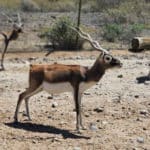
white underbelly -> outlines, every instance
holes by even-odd
[[[55,94],[56,92],[56,94],[60,93],[69,92],[73,92],[73,89],[70,83],[69,82],[57,83],[52,83],[46,82],[44,81],[42,85],[43,90],[47,91],[48,93]]]
[[[95,82],[84,82],[80,83],[80,84],[79,88],[80,92],[83,92],[89,89],[97,83]]]

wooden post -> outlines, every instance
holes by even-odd
[[[79,0],[78,14],[77,26],[79,29],[80,23],[81,14],[82,0]],[[77,33],[76,42],[76,48],[78,48],[78,43],[79,37]]]

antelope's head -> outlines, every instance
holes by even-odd
[[[14,30],[18,33],[23,33],[23,25],[21,25],[21,26],[17,24],[13,24],[13,30]]]
[[[119,59],[118,59],[114,57],[110,54],[102,52],[99,57],[98,60],[104,67],[105,69],[114,68],[118,68],[122,67],[122,64]]]
[[[14,32],[15,31],[18,33],[22,33],[23,31],[23,23],[21,22],[21,18],[19,13],[17,14],[18,20],[17,22],[13,20],[13,19],[3,12],[2,13],[3,15],[7,17],[7,18],[12,24]]]

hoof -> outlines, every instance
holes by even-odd
[[[74,131],[78,134],[82,134],[81,130],[78,130],[78,129]]]
[[[77,126],[76,131],[78,134],[82,134],[82,132],[80,131],[87,130],[87,128],[82,125],[79,126]]]
[[[29,119],[25,119],[25,121],[29,121],[29,122],[33,120],[31,118]]]
[[[27,116],[27,121],[32,121],[31,117],[28,115]]]
[[[87,130],[88,129],[84,126],[81,126],[82,131],[83,130]]]

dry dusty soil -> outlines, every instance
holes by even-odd
[[[19,114],[19,119],[20,123],[16,124],[13,123],[13,117],[19,93],[25,90],[28,85],[28,77],[29,63],[49,63],[51,64],[55,62],[67,64],[81,64],[87,66],[91,66],[99,53],[94,51],[92,52],[56,52],[45,58],[44,53],[10,53],[6,55],[5,66],[7,71],[1,71],[0,74],[0,150],[150,150],[150,81],[146,76],[149,70],[150,57],[150,53],[146,52],[137,54],[130,53],[126,51],[114,51],[113,54],[123,62],[123,67],[120,69],[108,70],[100,82],[90,89],[84,92],[82,99],[83,118],[84,124],[87,128],[87,130],[83,130],[81,135],[75,132],[75,115],[73,98],[71,93],[64,93],[56,95],[51,95],[45,92],[42,92],[34,96],[30,100],[30,109],[32,121],[28,121],[25,112],[25,106],[23,102]]]

